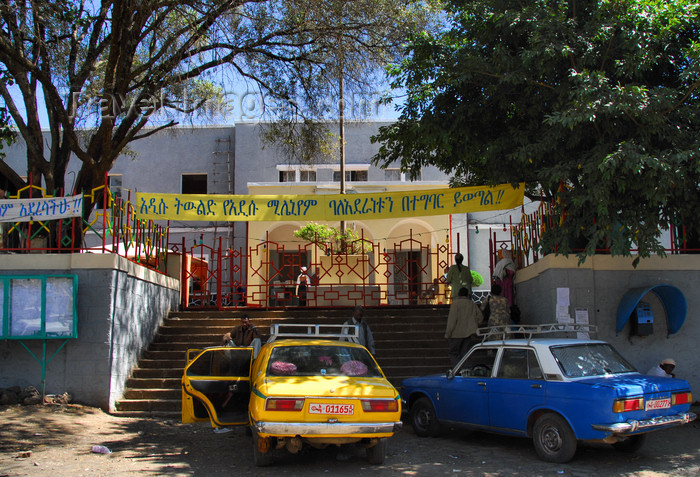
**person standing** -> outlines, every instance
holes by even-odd
[[[498,283],[494,283],[491,289],[491,294],[484,302],[481,307],[481,310],[484,315],[488,314],[488,326],[499,326],[511,324],[510,308],[507,299],[501,295],[502,290],[500,285]]]
[[[448,341],[448,351],[451,363],[453,367],[458,363],[461,358],[470,348],[473,342],[478,328],[483,316],[479,308],[469,297],[469,290],[464,287],[459,290],[457,295],[450,306],[445,336]]]
[[[468,297],[471,298],[472,292],[472,283],[473,281],[470,268],[467,266],[463,265],[464,256],[460,253],[455,254],[455,264],[449,267],[446,274],[446,282],[450,284],[451,288],[451,299],[457,297],[458,293],[461,288],[467,288],[468,292]]]
[[[308,271],[307,267],[301,265],[300,269],[300,273],[297,278],[297,293],[299,306],[306,306],[307,302],[307,290],[309,285],[311,281]]]
[[[501,286],[502,290],[502,296],[506,298],[509,306],[511,306],[515,303],[514,294],[514,277],[516,270],[516,266],[512,259],[512,252],[509,250],[502,250],[498,252],[500,260],[495,264],[493,275],[493,281]]]
[[[368,349],[373,356],[375,353],[374,341],[372,333],[368,325],[364,319],[364,311],[362,306],[358,305],[354,309],[352,318],[343,324],[346,325],[358,326],[359,335],[358,339],[359,343]],[[348,334],[345,329],[342,334]],[[346,338],[346,340],[350,340]]]
[[[647,375],[663,377],[675,378],[675,374],[673,372],[677,363],[671,358],[663,359],[660,364],[651,368],[647,373]]]

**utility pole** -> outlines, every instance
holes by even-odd
[[[340,69],[341,73],[339,79],[339,125],[340,147],[340,194],[346,194],[345,165],[345,116],[344,111],[345,107],[344,96],[344,80],[342,72],[342,65]],[[344,220],[341,220],[340,225],[341,234],[344,234],[346,230],[346,224]]]

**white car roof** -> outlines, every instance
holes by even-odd
[[[517,339],[495,340],[485,341],[476,345],[481,347],[508,346],[521,346],[537,348],[564,345],[600,344],[608,344],[604,341],[600,340],[586,340],[567,338],[534,338],[530,339]]]

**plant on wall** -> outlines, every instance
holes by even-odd
[[[294,236],[315,244],[324,250],[327,255],[344,253],[351,254],[358,254],[370,252],[373,248],[372,242],[361,238],[355,230],[347,229],[343,232],[338,228],[327,225],[310,222],[294,232]]]

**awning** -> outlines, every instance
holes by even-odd
[[[625,326],[641,299],[649,292],[653,292],[660,300],[664,307],[666,313],[668,334],[670,335],[679,331],[684,322],[687,311],[687,303],[683,294],[678,288],[668,285],[658,285],[646,288],[634,288],[629,290],[623,297],[617,311],[616,329],[616,333],[619,334]]]

